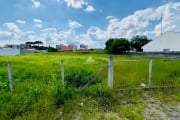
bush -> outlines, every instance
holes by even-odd
[[[77,94],[76,94],[74,89],[72,88],[67,88],[65,89],[61,86],[57,86],[55,92],[53,96],[54,98],[54,103],[56,107],[57,105],[57,107],[64,104],[65,102],[70,100],[75,99]]]
[[[9,89],[8,82],[6,81],[0,81],[0,90],[8,90]]]
[[[94,75],[93,76],[92,72],[86,70],[80,69],[78,69],[78,71],[72,68],[73,69],[68,70],[70,71],[66,73],[68,74],[65,74],[65,79],[67,83],[67,86],[80,87],[84,86],[87,82],[93,79]]]
[[[111,90],[108,88],[100,84],[95,84],[97,85],[94,85],[84,90],[83,93],[88,96],[91,95],[95,97],[100,97],[109,98],[113,96],[111,96],[112,94],[112,90]]]

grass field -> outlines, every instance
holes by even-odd
[[[131,91],[127,91],[120,93],[113,91],[120,88],[138,88],[142,82],[143,83],[147,84],[148,80],[148,62],[151,57],[114,56],[114,90],[111,90],[107,88],[108,71],[106,71],[91,85],[87,88],[78,92],[78,88],[84,85],[87,81],[92,79],[102,68],[108,64],[108,55],[97,53],[80,52],[78,53],[58,53],[36,54],[24,55],[9,57],[0,57],[0,120],[7,120],[12,119],[19,120],[23,119],[34,120],[47,120],[59,119],[63,116],[66,120],[77,118],[80,116],[84,119],[91,119],[92,114],[95,119],[116,119],[118,116],[122,118],[144,119],[140,112],[145,108],[146,104],[143,100],[141,95],[145,92],[141,90]],[[162,86],[175,85],[180,85],[180,60],[171,60],[160,58],[153,58],[153,70],[152,85]],[[13,82],[13,91],[9,91],[9,87],[7,71],[7,62],[10,62],[12,66]],[[162,93],[162,97],[158,97],[163,101],[166,94],[173,98],[173,103],[180,100],[179,92],[175,89],[170,96],[168,92]],[[61,77],[61,62],[63,59],[65,66],[65,87],[62,86]],[[144,60],[144,62],[124,62],[120,60],[132,60]],[[130,106],[125,106],[126,103],[132,105]],[[129,111],[130,107],[135,112]],[[153,95],[157,95],[152,92]],[[113,112],[110,114],[107,112]]]

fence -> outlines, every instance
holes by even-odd
[[[74,98],[74,89],[62,89],[61,90],[62,86],[56,85],[61,82],[64,86],[67,80],[65,76],[69,71],[67,70],[75,71],[79,69],[79,65],[85,71],[90,69],[96,71],[92,74],[95,76],[83,86],[86,87],[89,85],[99,77],[112,89],[116,89],[120,88],[124,90],[127,88],[141,88],[139,87],[147,88],[151,88],[155,86],[167,86],[180,85],[180,60],[160,59],[153,58],[152,60],[148,58],[142,58],[145,60],[139,60],[143,57],[140,58],[116,56],[109,56],[108,60],[106,55],[102,56],[100,55],[95,58],[87,57],[79,58],[73,63],[74,58],[77,59],[77,56],[64,57],[60,56],[46,55],[40,56],[42,57],[30,56],[31,57],[22,56],[10,58],[0,58],[0,75],[1,111],[1,115],[10,115],[14,117],[24,114],[25,115],[31,114],[35,116],[36,112],[44,114],[43,112],[56,112],[55,105],[60,103],[62,97],[62,101]],[[103,83],[99,83],[92,87],[90,92],[95,90],[95,95],[102,95],[102,99],[105,93],[101,91],[101,85],[99,85]],[[74,66],[76,69],[72,69],[68,66]],[[75,73],[71,76],[75,78]],[[109,96],[109,92],[105,96]],[[9,93],[9,90],[14,91]],[[79,102],[85,102],[83,100]],[[76,99],[77,104],[79,103]],[[94,96],[94,91],[92,94]],[[97,73],[96,75],[93,74]]]
[[[82,75],[85,71],[85,74],[82,78],[88,76],[84,76],[87,74],[87,75],[91,74],[90,81],[86,83],[84,83],[80,86],[83,87],[84,85],[84,88],[100,77],[103,77],[108,75],[103,72],[108,70],[107,69],[107,65],[104,66],[104,63],[107,63],[107,59],[100,59],[101,63],[103,60],[103,64],[99,65],[99,61],[100,60],[96,61],[91,57],[86,57],[80,58],[82,57],[76,58],[77,57],[66,58],[65,56],[65,59],[58,57],[53,58],[49,59],[49,56],[43,56],[44,58],[35,57],[29,58],[25,56],[21,57],[23,58],[11,59],[13,60],[7,60],[11,62],[7,62],[6,58],[5,60],[1,59],[0,62],[0,89],[5,90],[3,89],[8,89],[12,91],[15,89],[24,88],[36,87],[36,85],[47,86],[52,83],[54,85],[59,84],[57,83],[63,84],[61,85],[67,84],[67,75],[72,73],[69,72],[73,72],[70,77],[72,78],[77,76],[74,73],[81,74],[80,72],[83,72]],[[72,59],[79,59],[73,61]],[[100,69],[103,67],[103,70]],[[101,75],[104,74],[104,76]],[[31,59],[33,60],[28,60]],[[90,72],[93,71],[95,72]],[[97,71],[97,76],[96,74]]]
[[[180,69],[179,71],[180,65],[180,60],[176,59],[159,59],[161,58],[147,59],[141,60],[140,58],[136,59],[131,59],[127,60],[127,59],[118,58],[118,56],[109,56],[109,75],[108,73],[109,79],[108,84],[110,88],[116,88],[114,89],[123,88],[141,88],[139,87],[146,88],[166,87],[180,86]]]
[[[141,87],[146,88],[150,88],[160,86],[179,86],[180,84],[180,69],[179,71],[180,65],[180,60],[176,59],[156,59],[158,58],[150,59],[144,59],[144,60],[137,58],[139,59],[123,59],[120,57],[111,55],[108,59],[108,64],[94,76],[94,78],[87,82],[83,87],[84,88],[91,84],[94,81],[102,74],[106,72],[107,68],[108,70],[107,77],[107,83],[108,87],[112,89],[125,88],[137,88]],[[52,75],[51,76],[53,80],[53,76],[58,77],[59,80],[63,80],[62,81],[63,86],[65,82],[65,68],[64,61],[60,61],[61,65],[59,69],[60,70],[56,70],[56,74]],[[7,74],[9,82],[9,87],[11,91],[12,91],[14,87],[12,67],[10,62],[8,62],[7,65]],[[32,75],[37,74],[35,77],[39,77],[38,76],[38,73],[30,73],[33,71],[29,71],[29,75]],[[59,75],[57,71],[61,72]],[[56,68],[58,64],[56,63]],[[21,67],[22,71],[24,70]],[[16,70],[19,71],[21,70]],[[44,76],[47,77],[49,76]]]

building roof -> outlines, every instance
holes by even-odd
[[[156,52],[171,51],[180,51],[180,33],[174,32],[165,32],[165,33],[158,37],[153,40],[147,44],[142,47],[144,52]]]

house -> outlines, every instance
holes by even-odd
[[[158,37],[153,40],[147,44],[142,47],[143,48],[143,52],[180,52],[180,33],[174,32],[165,32],[165,33]]]

